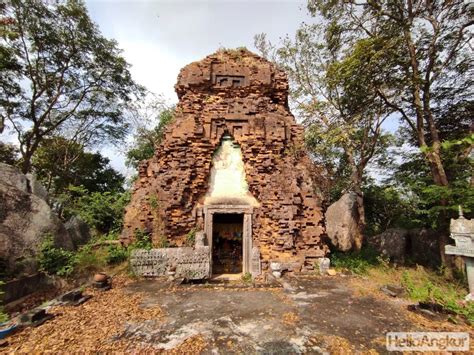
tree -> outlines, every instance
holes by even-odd
[[[63,193],[71,186],[81,186],[89,192],[123,191],[124,176],[113,169],[109,164],[109,159],[103,156],[99,153],[94,153],[86,152],[82,146],[77,143],[61,137],[51,137],[43,140],[32,159],[32,164],[39,180],[43,182],[47,190],[55,196],[58,196]]]
[[[174,117],[174,108],[164,108],[158,113],[158,123],[154,128],[149,128],[143,124],[137,127],[136,133],[133,144],[126,153],[126,166],[137,169],[140,162],[147,159],[150,159],[153,155],[157,147],[162,141],[166,127],[171,123]]]
[[[80,216],[91,228],[100,233],[116,232],[121,230],[123,219],[125,206],[129,203],[130,197],[129,191],[123,192],[114,191],[96,192],[90,192],[81,186],[71,186],[58,198],[60,216],[66,220],[73,216]]]
[[[124,112],[134,94],[140,95],[143,89],[132,80],[126,61],[121,55],[116,42],[102,37],[96,25],[91,21],[81,0],[68,0],[53,2],[45,2],[33,0],[8,0],[2,12],[2,23],[12,35],[3,37],[2,51],[7,50],[9,57],[7,70],[0,81],[4,95],[0,112],[0,116],[16,133],[20,146],[23,173],[31,170],[31,159],[43,140],[52,136],[62,135],[78,142],[92,144],[107,140],[116,141],[123,138],[127,130],[127,121]]]
[[[396,113],[405,124],[420,150],[429,168],[433,186],[429,187],[430,195],[439,198],[437,202],[443,210],[450,203],[445,199],[455,194],[447,172],[447,160],[442,158],[451,155],[443,153],[443,143],[441,129],[449,111],[469,104],[472,99],[473,62],[471,44],[474,6],[462,0],[446,1],[397,0],[383,1],[361,1],[357,0],[337,1],[308,0],[308,8],[314,17],[325,19],[333,25],[327,28],[341,29],[342,37],[352,39],[356,38],[358,43],[393,43],[389,50],[374,47],[370,54],[370,58],[376,58],[385,63],[379,70],[385,80],[374,82],[377,95],[384,103],[386,107]],[[463,132],[463,138],[453,144],[468,144],[467,152],[472,150],[473,135],[472,130]],[[444,246],[448,241],[443,232],[440,242],[440,252],[443,262],[449,261],[444,256]],[[446,228],[449,216],[440,212],[437,225]],[[361,67],[361,75],[365,76],[368,71]],[[445,142],[444,146],[448,147],[453,143]]]
[[[415,0],[371,1],[333,1],[310,0],[307,6],[313,15],[326,19],[346,32],[346,37],[351,36],[367,41],[391,41],[394,45],[392,51],[386,51],[382,48],[373,52],[372,56],[384,59],[390,64],[381,69],[385,79],[377,88],[377,94],[406,124],[421,150],[430,168],[433,181],[437,186],[449,186],[449,180],[442,159],[442,140],[440,136],[440,127],[445,119],[443,110],[458,106],[472,99],[472,74],[473,66],[471,42],[474,8],[465,1],[419,1]],[[466,137],[470,132],[465,132]]]
[[[374,90],[373,81],[378,79],[378,67],[385,64],[376,59],[368,61],[363,48],[357,42],[343,41],[338,36],[340,29],[334,28],[331,22],[311,25],[302,24],[293,40],[286,36],[278,49],[267,41],[264,34],[255,36],[255,46],[265,55],[284,68],[290,79],[290,97],[295,110],[307,128],[306,143],[315,161],[325,167],[335,186],[357,193],[358,220],[359,230],[357,235],[353,236],[358,249],[362,245],[365,216],[362,185],[366,168],[373,158],[383,153],[390,137],[382,131],[382,124],[390,113]],[[360,76],[360,66],[371,67],[370,74]],[[379,46],[384,44],[372,42],[371,46]]]
[[[15,40],[19,35],[11,29],[11,26],[14,22],[13,18],[6,16],[6,4],[2,2],[0,5],[0,37],[2,40],[0,44],[0,107],[7,111],[12,109],[18,104],[14,98],[16,96],[21,92],[21,88],[18,82],[15,80],[16,74],[21,68],[16,58],[14,48],[6,44],[9,41]],[[0,113],[0,135],[5,130],[5,115]]]
[[[3,163],[11,165],[15,165],[18,161],[18,148],[11,144],[0,142],[0,162]]]

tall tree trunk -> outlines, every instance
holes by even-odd
[[[440,186],[449,186],[449,184],[445,170],[441,160],[439,148],[436,152],[433,146],[433,151],[429,152],[425,152],[425,158],[429,165],[434,184]]]
[[[423,151],[424,156],[429,166],[434,184],[438,186],[448,187],[449,183],[441,158],[441,143],[435,121],[431,111],[430,100],[430,92],[431,88],[429,74],[425,79],[424,85],[422,85],[418,60],[416,55],[417,51],[411,36],[410,30],[407,26],[404,31],[404,35],[410,59],[412,87],[412,102],[416,117],[416,134],[418,142],[420,148],[424,148]],[[451,272],[454,264],[452,259],[445,254],[445,246],[449,243],[448,230],[441,233],[439,241],[440,257],[443,264],[448,266],[448,272]],[[424,126],[425,120],[430,134],[431,143],[431,147],[428,146]],[[444,222],[447,216],[443,214],[440,217],[440,222]],[[442,206],[446,206],[447,201],[443,200],[438,201]],[[408,19],[411,23],[412,18]]]
[[[362,186],[362,180],[363,168],[356,163],[351,150],[346,151],[351,170],[351,190],[357,195],[356,202],[356,216],[354,216],[357,222],[357,227],[356,235],[353,236],[354,243],[353,245],[353,249],[359,251],[362,247],[364,239],[365,221],[365,212],[363,195]]]
[[[31,152],[27,150],[25,154],[24,153],[22,157],[21,168],[21,172],[24,174],[26,174],[30,172],[31,170],[31,162],[32,154]]]

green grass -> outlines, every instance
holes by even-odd
[[[5,313],[2,305],[0,303],[0,323],[6,322],[9,319],[8,314]],[[1,288],[4,284],[4,282],[0,281],[0,286]],[[0,290],[0,296],[3,295],[4,292]]]
[[[241,276],[241,280],[245,283],[251,283],[252,281],[252,275],[248,272],[247,272]]]
[[[373,250],[368,248],[364,248],[359,252],[353,252],[347,253],[337,252],[331,255],[331,263],[334,268],[341,270],[348,270],[356,274],[361,275],[367,274],[367,273],[371,268],[381,266],[386,266],[388,262],[381,257]]]
[[[446,309],[464,317],[469,323],[474,324],[474,302],[465,302],[464,298],[468,292],[467,282],[465,277],[458,275],[454,279],[446,277],[442,267],[438,271],[427,269],[418,265],[410,267],[395,267],[390,265],[387,260],[381,257],[375,252],[369,249],[363,249],[359,252],[343,253],[334,253],[331,257],[331,263],[334,268],[341,270],[349,270],[355,274],[365,276],[366,281],[364,284],[367,289],[373,288],[372,292],[380,292],[379,289],[382,285],[391,284],[399,285],[404,287],[408,298],[416,302],[427,302],[440,304]]]
[[[414,301],[423,302],[430,302],[440,304],[446,309],[455,313],[463,316],[472,324],[474,324],[474,302],[464,302],[464,297],[468,292],[465,284],[459,281],[449,280],[433,272],[428,271],[421,267],[403,270],[401,277],[401,284],[406,290],[409,298]]]

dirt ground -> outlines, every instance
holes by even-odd
[[[49,311],[57,316],[38,328],[27,328],[8,338],[0,352],[77,351],[94,352],[98,351],[188,353],[255,353],[276,354],[299,353],[385,353],[385,333],[389,331],[470,331],[473,340],[474,334],[466,325],[450,323],[442,319],[434,321],[405,310],[409,302],[398,298],[391,298],[380,293],[362,296],[352,286],[351,277],[338,275],[334,277],[301,276],[282,278],[282,288],[247,288],[213,285],[178,285],[162,280],[150,280],[134,281],[118,279],[114,283],[114,288],[106,292],[87,290],[94,297],[84,304],[76,307],[53,307]]]

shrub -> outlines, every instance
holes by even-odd
[[[421,267],[417,267],[416,271],[410,270],[404,271],[401,278],[401,285],[405,288],[410,299],[420,302],[430,302],[440,304],[445,308],[457,314],[463,315],[470,323],[474,323],[474,305],[470,302],[463,302],[463,298],[466,292],[465,287],[460,283],[447,283],[444,278],[428,273]]]
[[[3,306],[2,307],[0,303],[0,323],[6,322],[7,321],[9,317],[8,316],[4,311]],[[4,284],[4,282],[2,281],[0,281],[0,286],[1,288]],[[0,296],[3,295],[4,292],[0,290]]]
[[[167,238],[164,236],[160,236],[157,241],[156,246],[158,248],[166,248],[170,246],[170,245]]]
[[[128,192],[97,192],[89,193],[84,187],[76,187],[70,186],[67,192],[62,195],[62,202],[64,206],[64,217],[67,218],[74,215],[78,215],[91,227],[102,233],[107,233],[111,231],[121,229],[124,209],[128,202],[130,196]]]
[[[248,283],[252,282],[252,275],[248,272],[246,272],[246,273],[242,275],[241,279],[244,283]]]
[[[69,276],[73,271],[75,262],[74,253],[63,249],[55,247],[53,237],[50,235],[46,235],[40,247],[40,251],[38,259],[40,270],[50,274],[62,276]]]
[[[135,240],[129,247],[130,250],[135,249],[144,249],[148,250],[152,249],[153,245],[152,246],[152,241],[150,233],[140,230],[136,230],[135,233]]]
[[[195,237],[197,229],[198,228],[192,228],[188,234],[187,234],[185,242],[185,246],[192,247],[195,245]]]
[[[74,272],[87,272],[96,271],[101,269],[105,266],[106,262],[106,252],[101,249],[93,249],[92,242],[83,246],[78,250],[74,256]]]
[[[108,265],[109,264],[118,264],[124,261],[126,261],[129,255],[128,249],[121,246],[116,245],[112,245],[107,248],[107,254],[105,259]]]
[[[349,270],[354,273],[359,275],[366,274],[370,268],[375,266],[386,265],[386,261],[381,258],[377,252],[370,248],[364,248],[359,252],[353,252],[347,253],[337,252],[332,255],[331,260],[332,265],[336,268],[341,269],[345,269]]]

